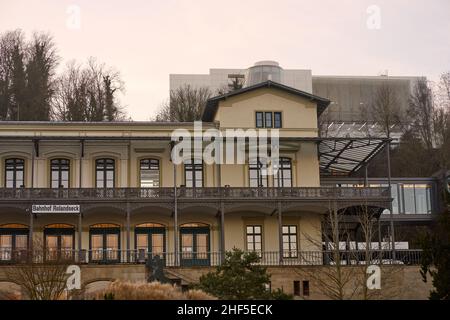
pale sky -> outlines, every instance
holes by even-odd
[[[88,57],[93,56],[120,71],[126,87],[125,95],[120,98],[130,116],[135,120],[148,120],[160,104],[169,96],[169,73],[208,73],[210,68],[246,68],[261,60],[277,60],[284,69],[311,69],[314,75],[376,75],[387,69],[390,75],[425,76],[432,80],[437,80],[440,73],[450,70],[450,0],[331,0],[325,1],[279,0],[273,1],[255,0],[189,0],[129,0],[125,1],[107,0],[42,0],[36,1],[0,0],[0,32],[20,28],[29,36],[32,31],[48,31],[53,35],[61,58],[60,70],[69,60],[85,61]],[[380,9],[380,18],[372,26],[379,25],[379,29],[368,28],[367,20],[374,17],[372,11],[366,13],[371,4]],[[80,9],[80,19],[73,21],[73,11],[67,12],[72,4]]]

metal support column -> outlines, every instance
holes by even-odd
[[[173,214],[174,218],[174,246],[175,259],[174,261],[176,267],[177,265],[178,267],[179,263],[178,234],[178,214],[177,193],[177,171],[176,173],[177,168],[175,164],[173,164],[174,185],[174,210]]]
[[[364,166],[365,173],[364,186],[364,187],[368,187],[369,186],[368,177],[368,165],[367,162]]]
[[[282,208],[281,201],[278,201],[277,206],[278,220],[279,246],[279,260],[282,265],[283,259],[283,244],[282,219]]]
[[[221,262],[223,262],[225,258],[225,206],[223,200],[220,205],[221,205],[220,214],[220,222],[221,232],[220,236],[221,244],[220,251]]]
[[[31,188],[34,188],[34,181],[35,163],[35,153],[36,155],[35,145],[33,141],[32,151],[31,166]],[[26,183],[25,180],[24,183]]]
[[[126,207],[126,237],[127,261],[128,263],[132,262],[131,259],[131,236],[130,209],[130,203],[127,202]]]
[[[390,221],[390,229],[392,249],[392,259],[396,260],[395,240],[394,223],[393,210],[392,201],[389,201]],[[390,198],[392,198],[391,185],[391,171],[390,150],[390,141],[388,141],[386,150],[387,156],[388,177],[389,197]]]
[[[28,238],[29,245],[29,249],[31,254],[30,257],[32,257],[33,249],[33,238],[34,220],[34,216],[32,210],[32,206],[30,206],[29,211],[30,216],[29,227],[29,240]]]
[[[82,188],[82,172],[83,167],[82,163],[84,158],[84,140],[81,140],[80,143],[80,150],[79,167],[79,188]]]
[[[380,216],[378,219],[378,244],[379,256],[378,258],[381,265],[382,257],[382,242],[381,233]]]
[[[78,262],[80,263],[84,261],[82,255],[82,211],[80,207],[80,212],[78,218],[78,256]]]

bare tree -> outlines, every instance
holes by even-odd
[[[400,108],[399,101],[396,91],[390,86],[386,83],[383,83],[378,89],[375,93],[373,100],[371,104],[370,112],[372,116],[372,119],[380,125],[383,132],[388,138],[391,137],[391,133],[393,126],[397,125],[401,123],[402,113]]]
[[[389,249],[390,243],[385,245],[389,247],[383,247],[384,241],[377,239],[378,220],[379,208],[374,208],[364,204],[358,208],[357,215],[358,227],[360,228],[363,243],[362,248],[358,247],[358,259],[355,267],[357,271],[355,274],[358,280],[358,297],[363,300],[390,298],[398,297],[401,288],[398,282],[398,273],[402,271],[403,267],[395,261],[387,259],[387,261],[383,261],[383,249]],[[367,282],[370,276],[367,272],[367,266],[377,264],[381,269],[382,290],[369,290],[367,286]],[[378,240],[380,245],[378,249],[374,249],[374,244]]]
[[[414,128],[418,133],[425,146],[427,151],[431,154],[433,149],[433,124],[434,104],[432,91],[427,81],[421,78],[416,84],[411,95],[409,105],[409,111],[408,113]]]
[[[54,92],[53,88],[54,72],[58,62],[55,45],[51,36],[45,33],[33,33],[31,41],[26,41],[23,32],[19,29],[7,32],[1,36],[0,41],[0,120],[49,120],[51,101]]]
[[[354,271],[348,265],[353,259],[351,251],[342,252],[340,246],[340,239],[350,236],[345,228],[344,219],[344,211],[338,212],[337,208],[330,203],[328,213],[324,216],[324,220],[322,226],[323,230],[316,230],[321,241],[317,241],[318,237],[311,236],[310,234],[303,234],[307,239],[316,246],[322,248],[322,236],[325,241],[324,262],[328,265],[318,270],[314,267],[308,267],[296,268],[295,270],[299,275],[307,277],[313,282],[321,293],[328,298],[334,300],[341,300],[352,299],[357,292],[356,280],[354,276]],[[302,257],[302,260],[308,263],[308,257]],[[313,264],[317,262],[312,260]]]
[[[125,119],[125,115],[117,98],[117,93],[124,90],[123,83],[118,72],[99,63],[94,58],[90,58],[85,66],[78,64],[73,61],[69,63],[62,75],[57,78],[57,89],[53,105],[53,117],[58,120],[65,121],[119,121]]]
[[[168,102],[162,104],[153,120],[167,122],[171,121],[176,122],[187,122],[199,120],[201,119],[202,115],[208,99],[210,98],[212,94],[209,88],[205,87],[197,88],[186,85],[170,92],[170,98]]]
[[[365,300],[370,299],[381,299],[398,297],[401,288],[398,275],[403,269],[402,265],[391,260],[388,255],[384,261],[380,248],[375,249],[373,245],[377,237],[377,210],[364,204],[354,209],[355,219],[350,224],[356,224],[361,232],[362,244],[357,241],[356,233],[354,241],[350,241],[352,232],[348,227],[350,220],[345,217],[351,213],[347,210],[337,210],[335,206],[330,203],[328,212],[324,217],[321,230],[317,230],[321,235],[321,242],[309,234],[304,235],[308,240],[318,246],[325,242],[325,247],[321,268],[305,266],[294,270],[303,277],[310,279],[319,292],[329,299],[336,300],[359,299]],[[367,281],[370,276],[367,272],[367,267],[373,264],[378,264],[382,272],[382,290],[368,290]],[[308,265],[316,265],[319,261],[307,259],[309,254],[305,253],[305,257],[302,257],[302,263]],[[342,247],[345,240],[345,248]]]
[[[436,99],[435,98],[437,106],[434,111],[433,118],[433,125],[434,141],[437,148],[438,164],[440,169],[448,169],[450,166],[450,72],[442,74],[437,88]]]
[[[13,75],[13,53],[16,48],[24,46],[24,37],[21,30],[15,30],[4,33],[0,38],[0,120],[8,120],[10,117],[10,113],[13,106],[13,102],[14,100],[12,87]]]
[[[66,283],[69,275],[66,273],[70,260],[62,254],[55,255],[44,248],[42,241],[33,241],[33,251],[28,253],[27,260],[5,269],[5,279],[18,285],[22,288],[28,299],[33,300],[56,300],[65,298]]]

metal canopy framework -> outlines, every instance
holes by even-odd
[[[320,168],[323,174],[351,174],[357,171],[367,164],[370,160],[390,142],[390,139],[384,138],[322,138],[318,147]]]

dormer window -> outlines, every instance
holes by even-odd
[[[280,112],[263,112],[257,111],[255,114],[256,128],[282,128],[282,113]]]

